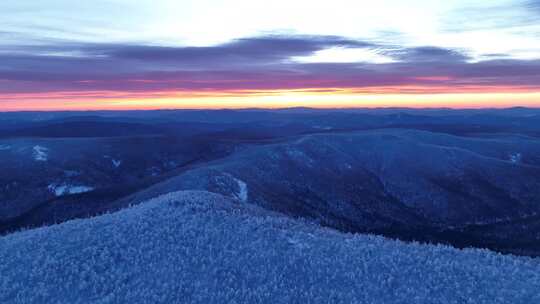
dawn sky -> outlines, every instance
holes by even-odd
[[[540,0],[490,1],[405,1],[383,0],[375,1],[239,0],[235,1],[111,0],[80,1],[62,0],[2,0],[0,4],[0,110],[110,109],[268,107],[312,106],[319,107],[367,107],[402,106],[425,107],[483,107],[540,106]]]

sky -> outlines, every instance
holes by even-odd
[[[61,0],[1,0],[0,5],[0,111],[25,110],[78,110],[111,109],[291,107],[298,106],[321,107],[454,107],[458,108],[540,106],[540,0],[448,0],[444,1],[412,0],[407,1],[387,0],[370,1],[350,0],[272,0],[204,0],[194,1],[172,0],[105,0],[83,1]]]

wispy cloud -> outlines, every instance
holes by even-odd
[[[528,9],[539,14],[540,14],[540,1],[538,0],[529,0],[526,5]]]
[[[540,1],[536,0],[518,0],[514,1],[483,1],[476,3],[461,6],[447,13],[443,18],[442,22],[444,30],[454,32],[462,32],[484,30],[492,31],[503,30],[507,30],[514,31],[524,27],[537,26],[540,15]]]

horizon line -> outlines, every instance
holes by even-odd
[[[540,106],[531,106],[517,105],[515,106],[503,106],[499,107],[495,106],[485,107],[416,107],[413,106],[409,107],[382,106],[376,107],[309,107],[302,106],[292,107],[226,107],[206,108],[202,107],[176,108],[135,108],[131,109],[127,108],[123,109],[47,109],[36,109],[20,110],[16,109],[12,110],[0,110],[0,113],[36,113],[69,112],[73,113],[80,112],[121,112],[168,111],[222,111],[226,110],[231,111],[271,111],[302,110],[370,110],[374,111],[381,110],[447,110],[455,111],[472,110],[510,110],[514,109],[533,110],[540,110]]]

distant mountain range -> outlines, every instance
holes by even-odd
[[[35,227],[108,212],[143,202],[156,196],[179,190],[203,190],[221,194],[246,204],[255,205],[296,218],[304,218],[345,232],[368,232],[406,240],[451,244],[458,247],[479,247],[526,255],[540,255],[540,109],[523,108],[472,110],[428,109],[335,109],[327,110],[296,108],[277,110],[191,110],[104,112],[33,112],[0,114],[0,224],[0,231],[7,233],[26,227]]]

